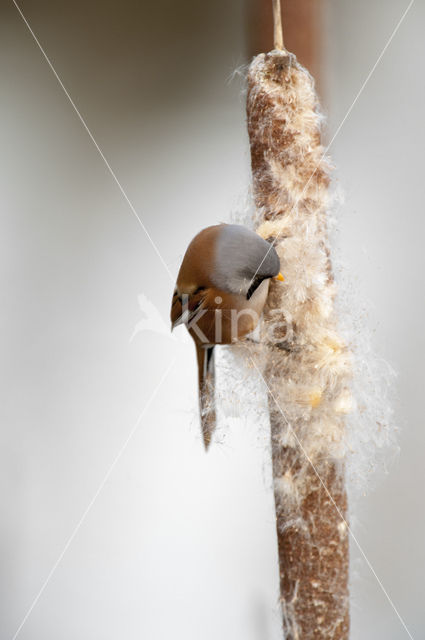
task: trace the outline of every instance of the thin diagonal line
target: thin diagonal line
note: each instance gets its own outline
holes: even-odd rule
[[[413,640],[414,640],[409,630],[373,567],[362,548],[357,538],[353,532],[326,485],[308,454],[304,448],[295,431],[291,425],[266,381],[259,368],[252,357],[250,356],[251,361],[259,374],[267,390],[290,430],[300,448],[332,503],[341,519],[344,523],[353,540],[363,557],[386,597],[408,635]]]
[[[160,388],[174,364],[176,360],[174,359],[162,376],[152,393],[149,399],[129,433],[121,448],[117,454],[104,477],[82,515],[60,554],[51,569],[44,582],[12,638],[12,640],[16,639],[49,583],[56,570],[81,527],[94,504],[104,487],[115,467],[136,431],[140,423],[156,396]]]
[[[324,155],[328,152],[339,132],[343,126],[361,95],[380,62],[398,31],[411,8],[415,0],[411,0],[408,6],[396,26],[374,65],[373,66],[351,105],[331,140],[326,148]]]
[[[307,189],[310,183],[317,171],[321,163],[325,157],[353,109],[383,57],[411,8],[415,0],[411,0],[408,6],[401,17],[384,47],[375,63],[372,67],[369,73],[340,124],[334,134],[331,140],[325,149],[313,171],[306,183],[300,195],[296,200],[288,215],[291,215],[298,205],[300,201],[304,196]],[[258,267],[251,282],[252,283],[265,260],[271,249],[276,243],[282,232],[279,232],[272,242],[261,262]]]
[[[173,282],[174,278],[167,264],[163,258],[158,248],[138,214],[113,170],[81,114],[51,62],[34,32],[17,3],[16,0],[12,1],[33,38],[69,101],[74,110],[105,164],[108,170],[118,187],[120,191],[147,237],[150,243]]]

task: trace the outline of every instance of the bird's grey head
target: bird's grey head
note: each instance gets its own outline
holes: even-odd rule
[[[280,263],[279,258],[273,246],[254,232],[240,225],[232,224],[226,224],[221,226],[217,241],[215,259],[214,279],[217,287],[225,291],[241,294],[249,298],[260,284],[264,280],[278,275],[280,270]]]

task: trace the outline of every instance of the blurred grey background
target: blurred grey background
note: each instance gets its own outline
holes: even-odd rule
[[[173,284],[13,4],[2,0],[0,30],[1,242],[1,433],[0,638],[13,640],[145,638],[151,640],[279,640],[277,557],[266,426],[248,411],[242,419],[228,419],[218,444],[205,457],[198,428],[194,353],[181,332],[174,341],[165,332],[135,331],[143,316],[139,296],[143,294],[167,321]],[[232,72],[248,62],[247,3],[242,0],[135,2],[21,0],[23,12],[174,276],[188,241],[202,227],[243,212],[250,182],[242,81]],[[367,320],[378,352],[399,372],[395,401],[402,451],[389,476],[358,504],[352,521],[360,543],[415,639],[425,637],[423,579],[425,554],[423,397],[424,391],[423,199],[424,91],[423,79],[425,4],[416,0],[331,148],[339,182],[347,197],[339,222],[339,250],[356,280],[361,297],[372,303]],[[407,6],[406,0],[326,0],[322,25],[325,48],[321,89],[330,140]],[[352,549],[352,639],[402,640],[408,636],[363,559]],[[144,414],[140,415],[170,363],[175,362]]]

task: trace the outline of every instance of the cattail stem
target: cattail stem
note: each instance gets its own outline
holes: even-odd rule
[[[333,308],[335,286],[331,267],[326,218],[328,200],[329,170],[320,141],[320,118],[312,78],[290,53],[281,50],[255,57],[249,69],[247,108],[254,196],[260,223],[256,231],[265,238],[273,241],[280,258],[285,283],[272,282],[265,314],[266,318],[264,378],[270,391],[269,400],[283,626],[286,640],[347,640],[349,632],[348,555],[347,505],[344,472],[345,438],[345,415],[350,409],[351,357],[337,330],[337,322]]]
[[[274,45],[275,49],[279,50],[283,50],[285,49],[284,45],[282,24],[281,9],[281,0],[273,0],[273,10],[274,32]]]

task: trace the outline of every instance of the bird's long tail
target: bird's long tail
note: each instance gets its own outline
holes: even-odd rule
[[[198,367],[199,399],[200,415],[201,425],[205,449],[208,449],[216,424],[215,397],[215,377],[214,354],[214,346],[207,347],[196,344]]]

